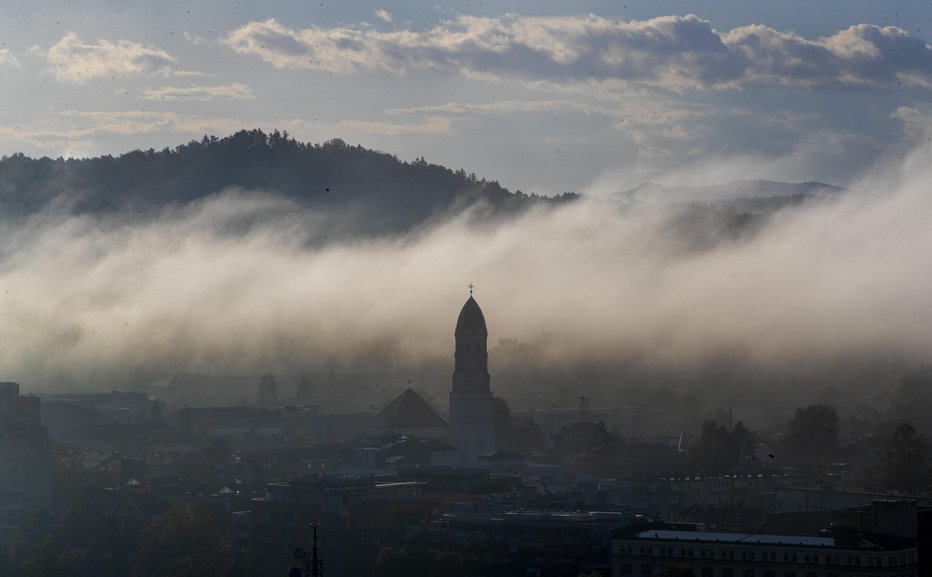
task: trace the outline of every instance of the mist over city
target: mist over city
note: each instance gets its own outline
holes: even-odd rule
[[[932,10],[917,3],[785,3],[560,2],[240,3],[13,2],[0,28],[0,153],[0,575],[12,577],[304,577],[333,576],[746,577],[924,576],[932,563],[932,304],[932,49],[925,28]]]
[[[610,368],[637,365],[640,377],[659,382],[650,372],[666,375],[668,385],[728,386],[735,377],[771,389],[770,395],[797,394],[799,385],[831,384],[857,395],[886,394],[903,372],[928,360],[932,335],[926,313],[932,308],[925,249],[930,246],[927,147],[923,145],[845,188],[775,209],[741,212],[728,199],[665,202],[661,197],[629,200],[621,192],[531,206],[503,217],[486,218],[495,208],[482,202],[438,211],[397,231],[380,229],[386,219],[356,210],[348,199],[320,209],[272,191],[228,187],[187,203],[173,203],[150,210],[78,211],[64,194],[29,215],[3,224],[3,363],[10,375],[36,391],[68,387],[101,391],[124,386],[133,373],[212,372],[241,374],[314,372],[359,363],[367,369],[388,372],[400,366],[421,387],[442,390],[446,383],[451,317],[471,281],[492,317],[492,349],[500,338],[531,344],[548,334],[561,339],[531,364],[578,367],[604,362],[605,368],[584,392],[601,397],[622,398],[624,386]],[[704,384],[710,364],[721,382]],[[842,384],[833,379],[836,370],[847,376]],[[513,385],[507,379],[498,384],[503,393]],[[579,387],[567,374],[566,388]]]

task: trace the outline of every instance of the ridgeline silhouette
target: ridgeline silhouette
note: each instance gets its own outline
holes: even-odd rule
[[[301,143],[278,129],[269,134],[259,130],[243,130],[224,138],[206,136],[169,150],[134,150],[116,157],[109,155],[85,159],[34,159],[19,153],[0,159],[0,212],[9,217],[31,215],[57,202],[75,213],[149,212],[168,206],[183,205],[230,188],[266,191],[284,196],[310,208],[349,214],[358,221],[355,232],[374,234],[400,233],[437,216],[447,216],[477,205],[488,207],[486,214],[510,214],[537,203],[558,203],[578,198],[573,192],[550,198],[510,191],[493,181],[424,161],[423,157],[408,163],[390,154],[350,145],[337,138],[321,144]]]

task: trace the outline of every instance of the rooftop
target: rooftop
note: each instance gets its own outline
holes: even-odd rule
[[[447,422],[419,395],[412,388],[408,388],[366,424],[367,428],[378,428],[385,432],[391,433],[411,429],[435,429],[447,427]]]
[[[457,333],[463,330],[474,331],[487,332],[486,323],[481,309],[475,299],[470,295],[469,299],[465,303],[460,311],[455,329]]]
[[[638,539],[644,539],[674,541],[688,541],[700,543],[730,543],[752,545],[775,545],[855,549],[879,549],[878,545],[862,540],[855,546],[838,546],[835,539],[830,537],[817,537],[736,533],[727,533],[695,531],[659,530],[648,530],[639,532],[634,537]]]

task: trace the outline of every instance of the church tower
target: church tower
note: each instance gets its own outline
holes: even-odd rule
[[[495,447],[493,412],[493,395],[490,388],[490,377],[487,363],[488,359],[487,344],[488,333],[483,313],[470,291],[470,296],[460,311],[455,330],[455,365],[450,396],[449,429],[451,443],[459,449],[461,465],[475,466],[479,454],[494,451]]]

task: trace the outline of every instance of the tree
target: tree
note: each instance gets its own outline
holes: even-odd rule
[[[309,383],[306,376],[302,375],[297,386],[295,398],[295,404],[305,404],[311,401],[312,397]]]
[[[0,548],[0,575],[11,576],[18,575],[15,571],[13,562],[9,557],[6,551]]]
[[[902,376],[894,403],[897,416],[905,422],[914,423],[921,428],[924,434],[932,434],[932,428],[927,417],[932,406],[932,365],[923,365],[911,369]]]
[[[708,420],[703,423],[700,435],[691,452],[692,460],[698,470],[704,473],[721,472],[736,466],[736,454],[732,449],[729,433],[727,429],[714,420]]]
[[[513,422],[509,406],[506,400],[500,397],[493,397],[493,420],[496,445],[502,448],[513,434],[514,430]]]
[[[927,482],[928,473],[925,463],[925,442],[913,426],[907,423],[903,423],[897,428],[885,447],[883,458],[883,482],[887,488],[912,491],[923,489]]]
[[[714,420],[707,420],[703,424],[700,436],[691,450],[691,457],[695,467],[702,473],[715,473],[734,468],[737,464],[743,442],[749,439],[751,432],[742,422],[735,423],[731,431]]]
[[[91,543],[96,541],[104,550],[123,560],[131,552],[136,535],[122,533],[117,518],[108,514],[108,499],[103,491],[86,491],[76,500],[62,516],[56,529],[56,534],[62,545],[67,548],[84,548],[91,549]]]
[[[582,453],[602,457],[612,457],[621,443],[621,435],[615,430],[609,429],[604,421],[600,419],[597,423],[585,422],[573,423],[562,428],[553,435],[553,439],[557,453],[567,454],[572,453]]]
[[[61,553],[53,537],[49,534],[44,537],[36,544],[26,547],[20,566],[20,576],[25,577],[69,577],[71,573],[63,562]]]
[[[264,406],[273,406],[279,403],[279,399],[276,381],[273,374],[263,374],[260,379],[259,387],[257,395],[257,404]]]
[[[406,547],[399,550],[389,547],[380,547],[379,556],[372,572],[373,577],[409,577],[413,575],[431,575],[431,558],[425,551],[416,548]]]
[[[136,577],[224,577],[230,566],[230,557],[217,529],[207,512],[199,505],[189,504],[183,507],[169,510],[144,528],[137,540],[138,546],[136,551],[130,558],[131,576]]]
[[[373,577],[408,577],[416,575],[440,575],[444,577],[463,577],[465,573],[465,566],[463,558],[456,554],[448,551],[442,551],[434,556],[421,549],[410,547],[405,547],[400,550],[382,546],[379,551],[379,557],[372,571]]]
[[[441,551],[433,561],[433,569],[435,575],[441,575],[444,577],[464,577],[466,573],[465,564],[464,560],[461,556],[449,551]]]
[[[539,427],[533,419],[528,417],[514,417],[506,400],[496,396],[493,400],[493,418],[496,446],[501,449],[511,450],[526,455],[542,447],[542,435]]]
[[[61,558],[62,564],[67,570],[70,577],[117,577],[120,573],[117,568],[113,555],[104,551],[96,540],[92,540],[86,548],[67,547],[62,553]]]
[[[838,448],[838,417],[834,408],[828,405],[811,405],[804,408],[797,408],[789,423],[785,441],[786,449],[803,461],[812,461],[831,458],[836,452]]]

